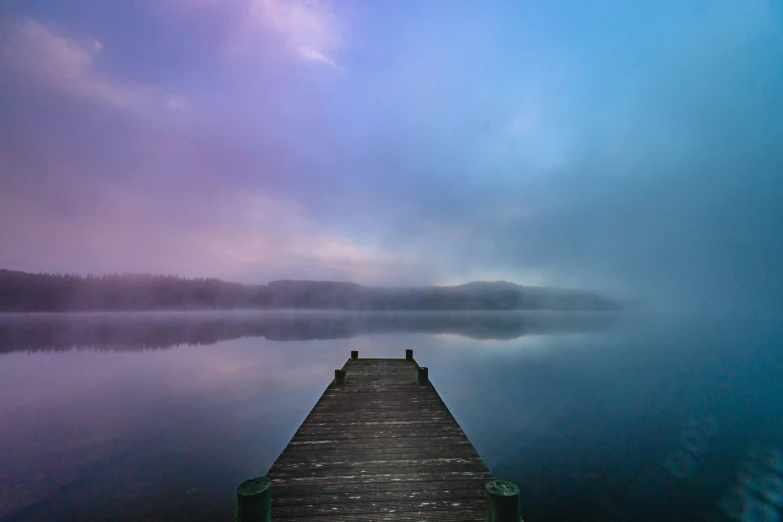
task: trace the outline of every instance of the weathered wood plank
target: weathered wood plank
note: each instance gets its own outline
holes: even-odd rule
[[[344,364],[345,382],[329,386],[273,466],[268,475],[273,485],[272,520],[351,521],[397,520],[402,521],[426,520],[434,522],[484,520],[484,486],[492,477],[465,435],[431,384],[417,385],[417,363],[403,359],[354,359]]]
[[[293,460],[286,462],[278,462],[282,470],[311,469],[340,469],[363,468],[394,467],[431,466],[449,466],[463,464],[468,464],[473,465],[481,461],[479,458],[461,458],[432,458],[410,459],[378,460],[339,460],[337,459],[305,462]]]
[[[463,433],[458,433],[454,432],[426,437],[421,436],[404,438],[396,437],[371,437],[351,440],[355,448],[363,447],[382,448],[405,447],[411,446],[415,447],[422,442],[420,439],[425,439],[433,443],[446,444],[461,444],[470,445],[469,441],[465,438]],[[310,446],[317,445],[322,448],[331,445],[336,445],[341,446],[346,444],[346,437],[336,437],[332,438],[327,436],[300,438],[293,439],[288,443],[292,449],[297,446],[303,446],[306,448]]]
[[[392,480],[399,481],[406,480],[406,477],[430,473],[440,473],[447,469],[449,473],[465,473],[474,476],[476,461],[471,461],[464,463],[448,462],[440,465],[434,464],[420,464],[415,461],[408,461],[415,463],[408,466],[394,466],[376,467],[359,465],[339,468],[329,467],[318,467],[306,469],[290,469],[282,470],[277,473],[276,479],[304,479],[310,477],[318,478],[331,477],[338,478],[352,476],[370,477],[375,476],[387,476],[396,477]]]
[[[492,479],[488,472],[470,471],[431,471],[433,472],[411,473],[402,474],[396,473],[389,473],[377,474],[354,472],[355,473],[346,472],[341,475],[334,475],[329,477],[330,483],[360,483],[365,484],[377,482],[400,482],[433,481],[464,480],[472,478],[486,482]],[[276,474],[272,479],[273,488],[278,488],[290,485],[318,484],[323,481],[326,476],[282,477]]]
[[[397,437],[401,436],[410,437],[421,437],[425,438],[432,434],[436,435],[465,434],[460,428],[448,426],[433,426],[428,428],[427,426],[393,426],[371,427],[360,427],[354,426],[351,430],[347,430],[343,427],[335,428],[331,428],[302,426],[296,434],[297,438],[307,438],[327,436],[332,439],[337,438],[346,438],[350,439],[361,438],[370,438]]]
[[[286,456],[295,450],[297,454],[301,452],[322,452],[346,450],[350,444],[351,451],[359,453],[378,451],[386,451],[392,453],[397,453],[420,450],[423,441],[419,439],[395,439],[373,442],[372,440],[347,442],[343,440],[335,440],[323,439],[320,444],[309,443],[294,444],[282,454]],[[426,439],[432,443],[437,443],[442,445],[444,451],[461,448],[467,450],[473,450],[471,444],[465,438],[455,437],[441,437],[441,438]]]
[[[368,421],[346,422],[319,422],[307,423],[311,426],[326,426],[332,428],[343,426],[373,426],[400,425],[410,425],[429,424],[434,420],[441,420],[440,417],[434,417],[429,419],[423,420],[395,421]]]
[[[342,515],[349,514],[361,514],[392,513],[410,511],[430,512],[447,510],[457,508],[479,510],[485,506],[483,499],[472,498],[467,500],[461,499],[427,499],[377,501],[369,500],[365,502],[327,503],[316,502],[310,503],[277,505],[276,515],[283,517],[295,515],[295,516],[332,514],[338,510]]]
[[[368,501],[378,502],[383,501],[412,500],[424,501],[429,500],[458,499],[470,498],[475,495],[475,487],[466,489],[420,489],[396,491],[341,492],[321,494],[305,494],[283,495],[276,497],[275,501],[277,505],[300,504],[311,504],[360,503]]]
[[[436,489],[445,492],[460,490],[476,491],[477,484],[481,484],[483,493],[484,480],[474,477],[470,479],[443,481],[420,481],[377,483],[322,484],[318,485],[303,485],[295,484],[279,489],[273,498],[300,495],[331,494],[338,493],[363,493],[387,491],[414,491]]]
[[[319,450],[319,448],[311,448],[311,454],[307,455],[300,452],[285,452],[279,458],[280,462],[291,461],[302,461],[305,456],[309,460],[318,460],[333,459],[362,461],[360,460],[390,459],[418,459],[432,457],[432,451],[425,447],[391,448],[368,448],[360,450],[356,449],[352,450],[347,448],[348,444],[344,447],[330,450]],[[476,457],[477,455],[473,447],[468,444],[457,447],[443,448],[436,457],[448,458],[457,457]]]
[[[471,510],[459,510],[453,509],[448,511],[414,512],[406,512],[366,514],[347,514],[339,516],[332,515],[280,517],[274,518],[274,522],[293,522],[306,519],[310,522],[332,522],[339,520],[346,522],[384,522],[388,521],[401,522],[483,522],[487,519],[485,511]]]

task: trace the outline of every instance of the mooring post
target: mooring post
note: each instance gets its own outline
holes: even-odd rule
[[[405,354],[406,354],[405,359],[408,361],[412,361],[413,359],[413,350],[411,349],[406,349]]]
[[[485,487],[486,494],[487,514],[487,522],[520,522],[519,489],[515,484],[507,481],[496,480],[487,483]]]
[[[427,385],[429,381],[428,380],[428,368],[426,367],[419,367],[418,370],[417,381],[419,385]]]
[[[242,482],[237,489],[237,513],[236,522],[271,522],[271,480],[266,477],[258,477]]]
[[[340,385],[345,384],[346,370],[339,369],[335,369],[335,373],[334,382],[335,384]]]
[[[351,359],[353,360],[357,360],[358,358],[358,351],[356,350],[352,351],[351,352]]]

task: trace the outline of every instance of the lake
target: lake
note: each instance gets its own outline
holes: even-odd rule
[[[779,520],[783,497],[783,385],[782,322],[766,319],[655,317],[601,313],[363,313],[257,312],[10,315],[0,316],[0,521],[233,520],[236,485],[268,470],[353,349],[368,357],[401,357],[411,347],[418,362],[429,367],[431,381],[495,477],[511,480],[520,485],[523,515],[527,522],[578,520]]]

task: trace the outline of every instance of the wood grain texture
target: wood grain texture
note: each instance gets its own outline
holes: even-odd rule
[[[268,475],[272,482],[272,520],[276,522],[297,520],[320,521],[464,521],[484,521],[486,517],[484,485],[492,478],[485,465],[431,384],[417,385],[418,364],[414,360],[396,359],[349,359],[342,369],[346,371],[345,384],[329,386],[270,470]]]

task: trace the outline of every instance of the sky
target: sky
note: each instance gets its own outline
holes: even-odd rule
[[[768,310],[783,306],[783,7],[781,0],[532,1],[135,0],[129,3],[100,0],[5,0],[0,7],[0,267],[29,271],[89,273],[150,272],[258,283],[282,278],[348,280],[370,285],[454,284],[474,280],[506,280],[524,284],[586,288],[672,310]]]

